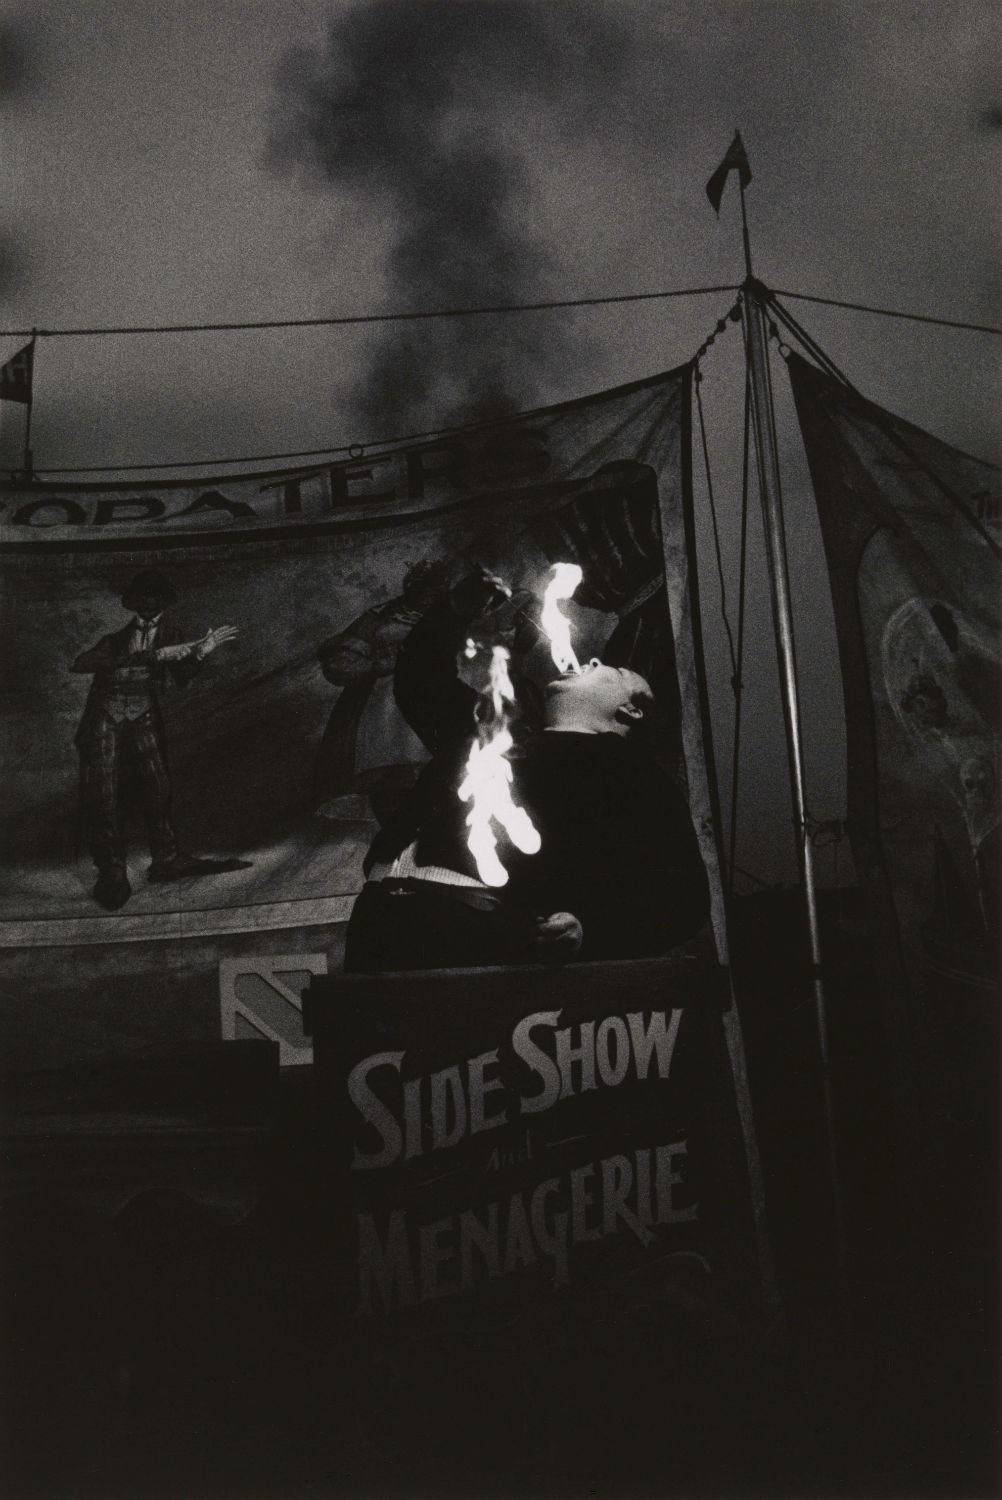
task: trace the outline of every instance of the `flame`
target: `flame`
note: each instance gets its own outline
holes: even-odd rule
[[[581,669],[570,642],[570,623],[559,607],[560,601],[571,598],[583,576],[581,568],[575,563],[554,563],[553,575],[544,595],[540,623],[549,638],[553,660],[559,671],[564,672],[568,670],[578,673]]]
[[[504,646],[492,647],[488,693],[482,696],[483,711],[478,715],[478,737],[472,746],[458,794],[461,800],[471,804],[466,820],[468,829],[467,842],[476,863],[479,877],[487,886],[500,887],[507,883],[508,875],[498,856],[492,822],[502,827],[516,847],[526,854],[537,853],[541,845],[540,837],[526,810],[515,803],[512,794],[513,770],[506,757],[514,742],[508,726],[509,711],[516,698],[508,669],[508,653]],[[465,650],[468,657],[476,654],[476,644],[468,640]]]
[[[509,653],[504,646],[493,646],[492,651],[488,679],[488,689],[482,696],[489,700],[494,721],[501,721],[507,714],[507,705],[514,705],[515,695],[508,668]],[[469,661],[475,659],[480,649],[476,641],[471,638],[467,638],[464,649],[464,654]],[[478,724],[483,728],[486,722],[482,711],[478,716]]]

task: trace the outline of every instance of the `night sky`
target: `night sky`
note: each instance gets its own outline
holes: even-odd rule
[[[660,291],[738,283],[745,274],[735,178],[716,220],[703,185],[740,126],[754,173],[747,197],[755,271],[771,287],[981,324],[999,325],[997,7],[980,3],[612,3],[450,0],[324,5],[319,3],[42,2],[7,6],[0,28],[0,328],[0,361],[19,348],[18,329],[320,317]],[[580,395],[683,363],[734,301],[725,293],[601,308],[362,328],[39,340],[32,442],[37,469],[245,457],[363,441]],[[974,455],[997,456],[998,338],[791,301],[786,304],[863,393]],[[792,406],[778,360],[775,374],[813,816],[842,816],[841,712],[825,570]],[[741,865],[767,881],[793,875],[773,664],[757,525],[753,532]],[[741,469],[741,331],[731,323],[704,360],[702,389],[732,608]],[[701,526],[701,564],[717,745],[726,798],[731,705],[708,526]],[[0,416],[0,462],[18,462],[22,412],[7,405]],[[827,851],[818,871],[825,881],[848,871],[844,844],[837,872]]]

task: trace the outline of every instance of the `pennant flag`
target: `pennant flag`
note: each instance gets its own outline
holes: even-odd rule
[[[894,1044],[928,1052],[948,1007],[944,993],[987,996],[994,990],[998,950],[999,772],[999,469],[949,446],[869,401],[792,353],[789,370],[810,466],[830,576],[845,698],[850,834],[857,871],[867,902]]]
[[[719,215],[720,205],[724,188],[728,175],[732,169],[738,169],[741,186],[746,187],[751,180],[752,175],[740,132],[736,130],[733,139],[723,159],[706,184],[706,193],[715,211]]]
[[[0,399],[25,404],[30,404],[32,397],[33,358],[35,342],[33,337],[30,342],[20,350],[0,368]]]

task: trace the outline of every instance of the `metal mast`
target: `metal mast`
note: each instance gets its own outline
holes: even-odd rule
[[[809,831],[793,623],[771,380],[769,369],[765,301],[768,292],[753,276],[745,200],[745,186],[743,178],[740,187],[746,279],[742,289],[741,303],[757,463],[771,591],[773,619],[787,747],[799,871],[804,900],[809,945],[811,981],[822,1074],[823,1101],[833,1203],[835,1243],[841,1292],[847,1293],[846,1241],[835,1125],[827,1019],[812,848]]]

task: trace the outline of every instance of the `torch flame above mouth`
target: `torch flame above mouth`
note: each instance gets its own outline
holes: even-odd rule
[[[508,875],[498,855],[492,820],[504,830],[516,848],[527,854],[537,853],[541,845],[540,836],[525,809],[515,803],[512,794],[513,770],[506,757],[514,742],[507,722],[515,697],[508,669],[508,653],[504,646],[492,647],[488,692],[481,697],[483,712],[478,718],[478,737],[472,746],[458,794],[461,800],[471,804],[466,820],[468,829],[467,843],[476,863],[480,879],[488,886],[499,887],[507,883]],[[475,643],[467,642],[467,656],[476,654]]]
[[[582,579],[582,569],[575,563],[554,563],[552,579],[545,590],[540,620],[541,626],[549,638],[551,653],[554,663],[561,672],[572,671],[578,674],[581,669],[570,640],[570,622],[560,609],[560,601],[571,598]]]

